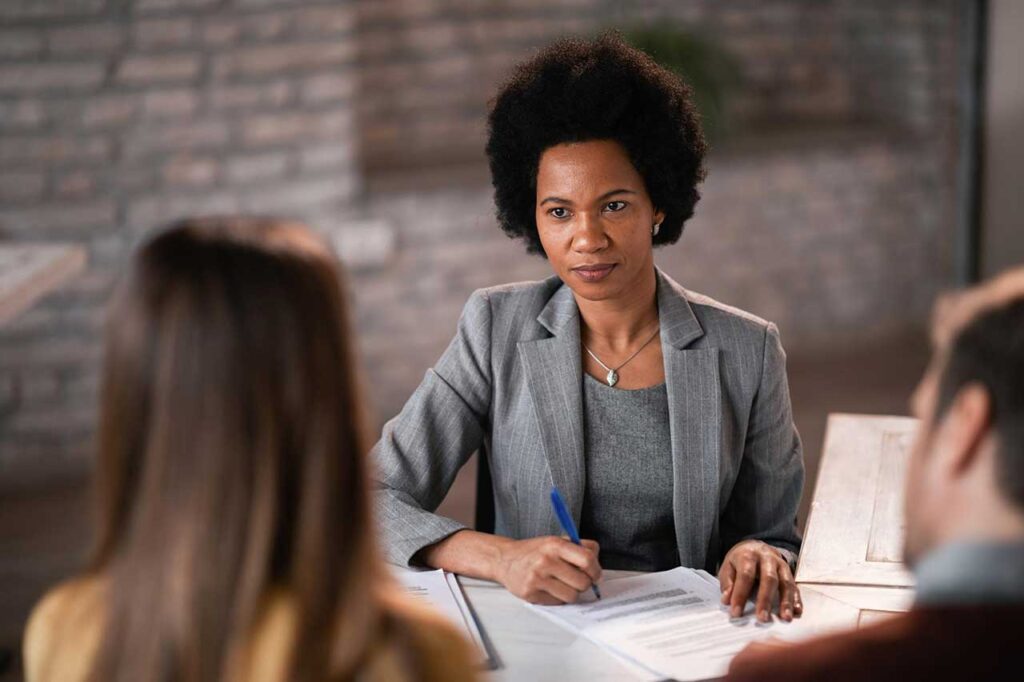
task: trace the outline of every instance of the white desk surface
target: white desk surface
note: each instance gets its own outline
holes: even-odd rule
[[[642,679],[586,638],[580,637],[531,610],[520,600],[496,583],[459,576],[459,581],[484,630],[501,664],[501,669],[487,674],[486,679],[498,682],[527,681],[531,682],[626,681]],[[630,571],[604,571],[605,581],[636,574]]]
[[[487,674],[486,679],[496,682],[520,682],[628,681],[643,679],[592,642],[565,629],[531,610],[520,600],[496,583],[460,576],[459,581],[502,666],[499,670]],[[801,585],[806,612],[797,622],[814,632],[824,634],[838,629],[855,628],[866,623],[868,619],[907,609],[913,590],[832,586]],[[605,570],[605,581],[636,575],[635,572]]]
[[[86,261],[85,251],[81,246],[61,244],[0,243],[0,325],[26,310],[40,298],[65,282],[83,269]]]

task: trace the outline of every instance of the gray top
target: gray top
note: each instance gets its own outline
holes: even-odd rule
[[[932,551],[922,558],[914,570],[917,583],[915,602],[921,606],[944,606],[1024,603],[1024,542],[971,542],[961,541],[947,544]]]
[[[673,474],[667,391],[664,383],[644,389],[626,390],[612,388],[584,373],[583,389],[584,417],[585,487],[580,526],[581,537],[597,540],[601,544],[600,561],[603,568],[644,571],[666,570],[680,565],[675,533],[673,510]]]

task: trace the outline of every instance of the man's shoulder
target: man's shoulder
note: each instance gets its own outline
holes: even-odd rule
[[[776,681],[787,680],[800,681],[829,678],[835,682],[854,678],[857,674],[863,674],[864,666],[869,664],[864,649],[872,649],[871,643],[881,638],[895,642],[903,639],[891,621],[884,624],[863,630],[840,633],[819,637],[796,644],[774,644],[758,643],[748,647],[733,659],[726,681],[731,682]],[[860,672],[849,669],[855,663]]]
[[[983,679],[1008,679],[1010,655],[1024,645],[1024,632],[1014,626],[1024,614],[1024,607],[1008,607],[993,610],[985,607],[960,607],[949,609],[915,609],[908,613],[891,616],[879,623],[853,631],[831,634],[794,645],[767,646],[761,645],[749,648],[734,659],[727,679],[731,682],[788,680],[796,682],[827,679],[831,682],[866,679],[897,682],[929,679],[970,679],[976,672]]]

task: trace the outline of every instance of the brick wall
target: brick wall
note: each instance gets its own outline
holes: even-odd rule
[[[726,46],[741,62],[747,83],[735,101],[739,135],[713,153],[703,200],[681,243],[659,252],[658,262],[682,283],[777,321],[790,351],[837,343],[857,343],[923,322],[932,295],[950,281],[950,247],[955,215],[956,2],[854,0],[739,2],[644,0],[628,3],[593,0],[361,0],[352,3],[296,0],[1,0],[0,5],[0,239],[73,240],[89,246],[92,266],[85,275],[0,331],[0,486],[84,470],[92,431],[102,305],[130,247],[154,225],[182,214],[210,211],[269,211],[296,216],[337,235],[353,270],[358,328],[372,397],[380,420],[394,414],[447,343],[464,300],[475,287],[548,275],[545,260],[527,255],[495,227],[482,148],[485,104],[512,63],[555,36],[639,19],[682,22]]]
[[[366,165],[371,170],[437,163],[438,159],[476,159],[482,150],[487,101],[511,64],[563,34],[593,34],[602,28],[673,24],[721,46],[737,60],[745,84],[731,101],[739,129],[815,124],[880,124],[926,135],[951,133],[956,64],[955,40],[961,3],[956,0],[773,0],[762,2],[747,0],[636,0],[628,3],[611,0],[511,0],[478,2],[454,0],[377,0],[360,3],[360,72],[365,84],[358,104]]]
[[[23,470],[49,472],[85,463],[92,427],[102,305],[127,252],[147,231],[166,221],[189,213],[242,211],[292,214],[330,228],[359,191],[355,121],[355,15],[352,3],[257,0],[3,0],[0,11],[0,238],[20,240],[71,240],[87,245],[92,266],[86,275],[0,331],[0,456],[0,482]]]

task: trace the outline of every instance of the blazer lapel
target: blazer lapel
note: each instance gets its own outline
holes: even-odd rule
[[[516,345],[525,370],[525,378],[532,401],[553,484],[558,487],[577,526],[581,515],[585,482],[585,465],[583,453],[582,372],[579,349],[580,338],[578,310],[569,287],[563,285],[555,293],[537,318],[538,322],[553,334],[550,338],[522,341]],[[540,516],[554,518],[554,514]],[[546,532],[538,527],[537,532]]]
[[[658,300],[669,412],[674,484],[673,509],[680,562],[685,566],[704,568],[708,558],[708,538],[713,537],[717,525],[718,507],[721,412],[718,348],[688,349],[687,346],[705,334],[686,299],[684,290],[658,270]]]
[[[658,301],[668,400],[674,483],[673,509],[680,560],[684,566],[705,567],[708,556],[708,541],[717,528],[721,414],[718,348],[688,349],[704,333],[686,298],[684,290],[658,270]],[[580,519],[585,487],[585,473],[579,315],[570,289],[564,285],[556,291],[536,320],[553,336],[517,343],[553,484],[559,488],[577,525]],[[556,526],[532,529],[535,533],[558,532]]]

